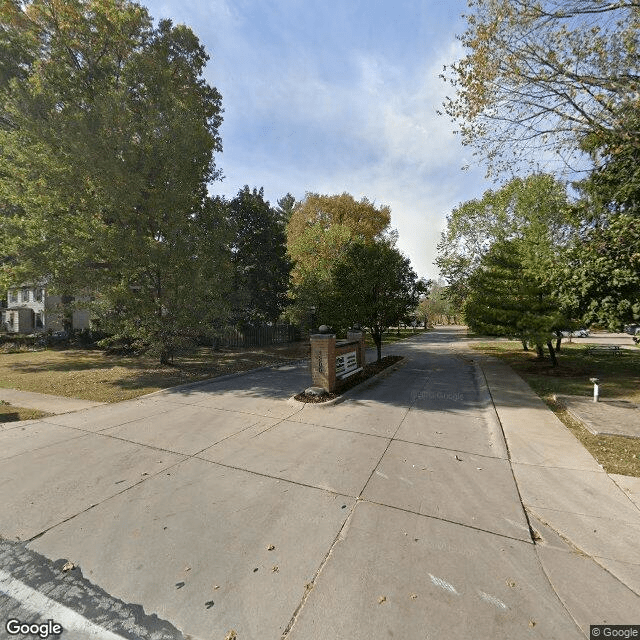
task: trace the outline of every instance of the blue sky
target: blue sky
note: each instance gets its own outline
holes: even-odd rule
[[[437,75],[463,52],[454,34],[464,31],[465,0],[330,0],[313,2],[300,0],[143,0],[154,19],[165,18],[191,26],[211,57],[206,73],[207,80],[221,92],[225,111],[221,134],[224,151],[216,160],[226,179],[213,185],[211,192],[233,197],[242,186],[264,187],[266,197],[273,204],[289,191],[299,200],[309,191],[330,194],[346,192],[391,207],[392,225],[399,233],[399,246],[410,258],[419,276],[436,277],[435,249],[448,212],[460,202],[479,196],[489,186],[482,168],[460,169],[472,161],[470,150],[462,148],[447,118],[436,114],[449,88]]]

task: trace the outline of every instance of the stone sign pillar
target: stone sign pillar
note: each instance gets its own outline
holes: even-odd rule
[[[335,390],[336,384],[336,360],[335,356],[336,340],[336,335],[330,332],[324,324],[320,329],[320,333],[310,335],[311,353],[311,366],[312,382],[313,386],[321,387],[326,391],[331,393]]]

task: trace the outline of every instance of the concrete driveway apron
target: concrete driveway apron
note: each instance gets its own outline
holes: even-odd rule
[[[334,406],[300,405],[289,398],[309,384],[307,365],[299,363],[188,388],[170,390],[140,399],[31,422],[0,433],[0,500],[0,534],[15,552],[33,554],[43,563],[71,560],[104,599],[113,598],[122,607],[140,605],[144,614],[166,622],[165,628],[193,638],[278,639],[395,638],[585,638],[582,620],[558,594],[540,559],[540,546],[555,534],[551,529],[534,542],[502,432],[480,368],[460,349],[461,333],[444,329],[386,348],[407,358],[399,370]],[[95,603],[82,614],[120,637],[152,637],[147,618],[138,619],[137,635],[118,625],[113,607],[99,610]],[[597,567],[570,565],[573,572],[584,572],[616,593],[620,607],[637,606],[639,596]],[[567,564],[574,559],[564,540],[554,538],[549,552]],[[36,575],[21,574],[15,579],[38,591]],[[64,599],[64,583],[52,590]],[[611,603],[606,615],[619,611]]]

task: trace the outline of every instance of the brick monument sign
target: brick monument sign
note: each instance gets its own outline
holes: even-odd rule
[[[326,392],[331,393],[337,390],[343,381],[361,370],[365,363],[365,345],[363,332],[359,328],[350,329],[347,333],[347,339],[338,341],[335,334],[330,332],[329,328],[323,325],[316,334],[311,334],[310,338],[311,348],[311,366],[312,384],[317,387],[322,387]]]

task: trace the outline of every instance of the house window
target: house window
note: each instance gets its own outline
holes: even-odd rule
[[[41,288],[37,288],[35,291],[35,300],[38,302],[42,302],[44,295],[44,290]]]
[[[28,289],[23,289],[22,292],[22,302],[29,302],[29,298],[30,290]]]
[[[17,303],[18,301],[18,294],[16,290],[13,290],[9,291],[9,302],[12,303]]]
[[[35,328],[40,329],[44,327],[44,314],[41,312],[35,314]]]

